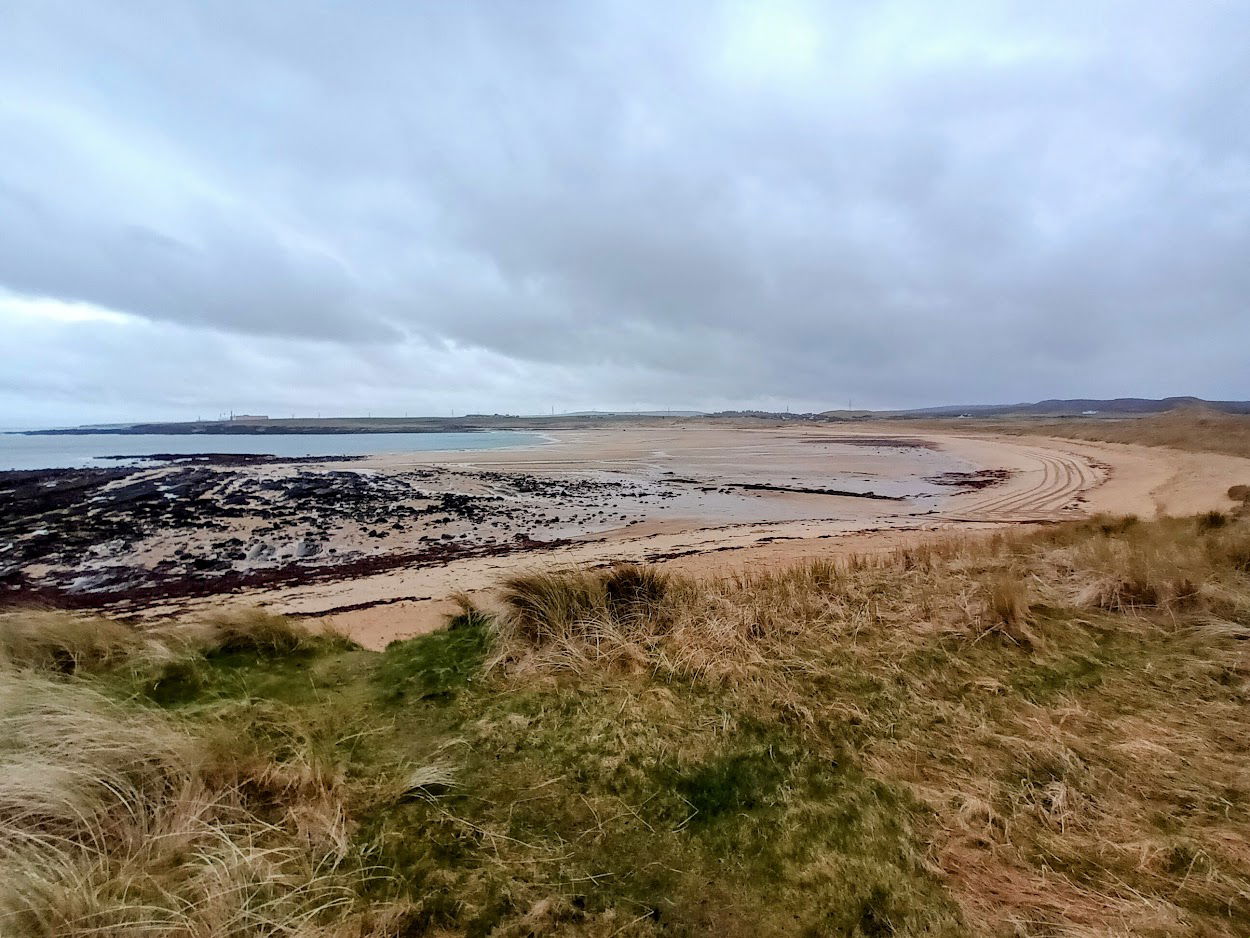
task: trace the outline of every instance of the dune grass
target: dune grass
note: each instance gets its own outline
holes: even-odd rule
[[[639,647],[667,630],[666,602],[670,578],[653,568],[626,564],[604,571],[543,571],[510,577],[502,583],[501,594],[509,612],[498,624],[501,640],[499,644],[505,656],[516,652],[524,657],[542,656],[540,667],[574,666],[589,661],[605,662],[623,656],[637,660],[646,653]]]
[[[343,935],[348,916],[339,913],[353,906],[364,869],[347,835],[344,816],[332,793],[323,786],[296,784],[274,765],[262,773],[228,759],[173,721],[147,710],[118,704],[87,686],[50,680],[28,672],[9,672],[0,681],[0,933],[61,938],[101,934],[166,936]]]
[[[0,933],[48,935],[459,935],[1236,936],[1250,933],[1250,662],[1250,521],[1233,513],[1151,522],[1111,517],[980,540],[940,540],[890,554],[695,581],[643,567],[539,572],[503,584],[506,613],[494,621],[467,603],[449,629],[372,653],[269,616],[141,631],[109,622],[40,631],[34,620],[0,631],[4,694],[0,694]]]
[[[0,614],[0,664],[18,667],[67,673],[95,669],[128,659],[142,651],[145,643],[143,637],[134,629],[123,624],[97,617],[79,616],[55,612],[24,611],[19,613]]]

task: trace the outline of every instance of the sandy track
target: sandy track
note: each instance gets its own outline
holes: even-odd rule
[[[523,570],[653,560],[673,570],[698,575],[715,575],[731,570],[769,567],[819,556],[887,550],[925,538],[992,531],[1004,525],[1069,520],[1095,513],[1180,514],[1230,506],[1224,495],[1229,485],[1250,481],[1250,459],[1128,445],[1089,443],[1054,439],[908,431],[906,437],[924,437],[971,468],[1010,470],[1011,476],[1002,484],[945,498],[939,510],[918,510],[916,504],[779,494],[809,512],[800,520],[753,521],[673,518],[653,525],[641,525],[554,550],[456,561],[440,567],[405,569],[344,582],[280,589],[240,598],[284,612],[323,618],[370,647],[437,628],[455,608],[447,597],[460,590],[489,606],[494,586],[508,575]],[[810,444],[847,434],[815,429],[675,434],[633,431],[608,435],[570,434],[563,445],[474,457],[497,468],[567,473],[580,467],[649,473],[670,465],[683,472],[692,465],[710,479],[744,471],[776,474],[816,466]],[[445,457],[448,464],[463,464],[459,455]]]

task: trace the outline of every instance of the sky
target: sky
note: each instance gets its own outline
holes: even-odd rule
[[[1215,399],[1250,399],[1250,4],[1243,2],[717,2],[224,0],[4,0],[0,19],[0,428],[217,416],[230,410],[275,415],[534,413],[581,410],[890,408],[1080,397],[1195,395]]]

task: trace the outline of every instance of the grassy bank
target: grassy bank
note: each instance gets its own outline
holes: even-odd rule
[[[1036,435],[1093,441],[1159,446],[1196,452],[1211,452],[1250,458],[1250,416],[1229,414],[1199,409],[1182,409],[1162,414],[1138,417],[1045,419],[1039,418],[976,421],[976,429],[1018,435]],[[948,425],[963,430],[970,428],[967,421]]]
[[[0,933],[20,935],[989,935],[1242,935],[1250,931],[1250,736],[1250,524],[1242,517],[1212,515],[1148,523],[1109,518],[975,543],[954,541],[884,557],[697,582],[640,569],[538,574],[504,584],[510,615],[496,622],[468,609],[447,631],[371,652],[264,615],[139,632],[115,623],[23,614],[0,623]]]

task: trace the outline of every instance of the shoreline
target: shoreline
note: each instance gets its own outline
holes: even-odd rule
[[[174,454],[162,465],[0,473],[0,601],[9,606],[35,602],[148,618],[193,612],[210,604],[257,605],[306,618],[324,618],[370,647],[439,626],[452,592],[467,591],[489,603],[489,589],[508,574],[540,566],[593,566],[637,560],[710,576],[719,567],[749,569],[834,553],[864,552],[958,532],[973,535],[1011,525],[1046,523],[1098,513],[1183,513],[1219,507],[1228,484],[1250,479],[1250,460],[1118,444],[942,432],[848,432],[845,427],[670,428],[559,431],[506,448],[378,454],[369,457],[252,459],[240,454]]]
[[[175,435],[158,433],[108,434],[34,434],[26,432],[0,434],[0,471],[49,471],[57,469],[86,469],[121,463],[150,467],[158,463],[194,462],[226,464],[237,461],[304,462],[343,460],[353,461],[395,453],[470,453],[483,449],[508,450],[520,447],[539,447],[553,440],[549,433],[514,430],[476,430],[472,432],[425,431],[418,433],[257,434]]]

